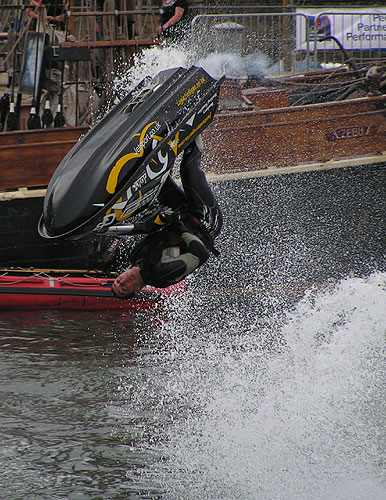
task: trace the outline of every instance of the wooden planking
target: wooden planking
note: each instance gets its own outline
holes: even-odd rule
[[[85,47],[93,49],[94,48],[109,48],[130,47],[134,48],[143,47],[150,47],[155,45],[157,43],[152,39],[132,39],[130,40],[104,40],[94,41],[88,40],[83,42],[81,41],[69,42],[69,41],[62,43],[62,47],[66,48],[70,48]]]
[[[280,89],[267,91],[266,89],[260,92],[256,92],[256,89],[245,89],[242,94],[255,106],[260,109],[287,107],[289,106],[289,95],[287,90]]]
[[[0,133],[0,147],[8,145],[16,145],[32,143],[48,142],[64,140],[78,139],[81,135],[86,133],[90,128],[86,126],[81,126],[77,127],[53,128],[30,130],[20,130]]]
[[[0,135],[0,189],[11,189],[47,185],[56,168],[68,152],[76,143],[81,135],[87,132],[88,127],[72,127],[60,129],[50,129],[27,131],[7,132]]]
[[[212,124],[204,134],[204,139],[208,150],[204,157],[204,166],[208,171],[223,172],[290,165],[335,159],[374,155],[386,150],[386,126],[385,115],[386,95],[335,102],[295,107],[282,107],[260,110],[253,109],[223,110],[217,113]],[[70,128],[7,132],[0,134],[0,189],[12,189],[47,185],[56,167],[82,134],[87,132],[87,127],[68,127]],[[273,100],[282,99],[280,92],[268,92],[267,99],[270,95]],[[248,98],[252,95],[249,89]]]
[[[231,113],[219,113],[209,128],[204,134],[204,140],[207,150],[204,160],[204,165],[207,170],[218,172],[234,171],[304,163],[377,154],[386,149],[386,123],[383,105],[386,101],[373,100],[364,98],[346,102],[333,103],[305,106],[301,108],[284,108],[266,111],[250,111]]]

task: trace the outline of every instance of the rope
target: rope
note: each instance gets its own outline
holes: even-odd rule
[[[54,277],[44,272],[38,272],[11,282],[1,283],[1,286],[16,285],[27,281],[33,278],[37,278],[48,279],[56,282],[60,282],[67,286],[80,287],[84,287],[86,284],[78,283],[74,283],[66,280],[70,275],[68,272],[65,276],[58,277]],[[102,278],[92,277],[94,276],[85,275],[85,278],[93,280],[94,282],[93,286],[98,286],[103,287],[110,286],[110,282],[106,279],[100,283],[96,281]],[[8,272],[4,272],[0,277],[5,277],[11,274]]]

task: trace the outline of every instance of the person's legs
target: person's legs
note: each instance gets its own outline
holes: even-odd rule
[[[177,184],[169,175],[166,180],[158,196],[158,200],[161,205],[167,206],[175,210],[181,209],[185,205],[187,205],[188,201],[186,196],[184,192]]]

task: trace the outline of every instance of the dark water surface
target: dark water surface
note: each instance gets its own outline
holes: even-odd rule
[[[22,312],[1,313],[0,323],[1,433],[0,466],[2,498],[29,499],[52,498],[127,498],[126,493],[130,488],[130,480],[126,478],[126,473],[144,460],[131,450],[136,432],[135,428],[123,439],[114,431],[120,420],[110,408],[119,400],[118,392],[122,367],[135,370],[135,359],[139,346],[135,345],[134,317],[129,314],[88,312]],[[145,329],[147,318],[136,324]]]
[[[284,300],[280,294],[245,290],[207,294],[189,290],[163,308],[133,314],[114,312],[2,312],[0,318],[0,498],[5,500],[104,499],[227,500],[311,500],[384,500],[386,492],[385,330],[386,274],[377,272],[367,279],[351,278],[328,290],[317,290],[300,300]]]
[[[386,343],[386,254],[385,184],[386,166],[364,168],[221,183],[215,187],[224,212],[224,228],[216,244],[221,251],[219,260],[213,258],[188,280],[188,290],[162,307],[134,314],[121,312],[0,312],[0,500],[114,500],[118,499],[209,500],[380,500],[386,499]],[[301,299],[300,289],[317,286]]]

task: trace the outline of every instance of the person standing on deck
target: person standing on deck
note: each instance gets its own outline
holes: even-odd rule
[[[31,0],[29,6],[28,15],[34,19],[43,22],[44,15],[39,18],[43,8],[47,19],[48,23],[54,24],[61,29],[65,28],[64,27],[65,13],[64,2],[61,0],[47,0],[43,2],[43,0]]]
[[[189,27],[189,11],[188,0],[164,0],[161,8],[160,25],[156,28],[157,35],[161,35],[171,41],[178,41],[183,39]]]

